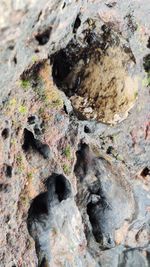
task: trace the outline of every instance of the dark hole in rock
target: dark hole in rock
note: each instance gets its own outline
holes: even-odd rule
[[[143,65],[146,72],[150,73],[150,54],[146,55],[143,59]]]
[[[37,196],[32,202],[28,212],[27,223],[27,227],[30,235],[31,235],[35,242],[35,246],[36,252],[38,259],[38,266],[41,266],[41,263],[43,259],[47,255],[48,258],[50,258],[50,239],[49,234],[51,223],[50,208],[50,204],[48,201],[48,194],[49,193],[45,192]]]
[[[32,205],[32,211],[36,217],[37,216],[40,214],[48,214],[48,208],[47,195],[47,191],[46,193],[42,193],[36,197],[33,201],[31,207]],[[28,211],[31,212],[31,210]]]
[[[149,37],[147,45],[147,49],[148,47],[150,50],[150,37]]]
[[[27,152],[28,151],[30,147],[34,148],[35,144],[34,145],[35,141],[34,136],[32,132],[31,132],[26,129],[24,131],[24,142],[22,147],[25,152]]]
[[[9,50],[13,50],[14,49],[14,45],[10,45],[8,48]]]
[[[58,174],[53,173],[47,180],[46,183],[48,191],[49,197],[52,198],[50,197],[54,198],[53,196],[58,199],[59,202],[66,199],[70,196],[71,196],[71,185],[69,181],[64,175]]]
[[[3,139],[7,139],[9,136],[9,128],[5,128],[5,130],[4,128],[1,134],[3,138]]]
[[[109,154],[113,154],[114,149],[113,146],[109,146],[107,149],[106,153]]]
[[[17,62],[17,57],[15,56],[14,55],[13,60],[13,61],[16,66]]]
[[[100,36],[93,31],[85,34],[85,45],[83,46],[78,43],[77,40],[70,42],[65,48],[60,50],[51,56],[52,69],[52,73],[55,84],[70,98],[74,111],[78,118],[82,120],[88,119],[100,121],[106,123],[114,124],[123,120],[128,116],[128,111],[132,108],[135,103],[138,89],[138,82],[136,74],[131,76],[131,73],[135,73],[135,63],[133,54],[127,41],[119,35],[111,30],[105,25],[103,25],[102,32]]]
[[[41,51],[39,49],[35,49],[34,51],[35,53],[39,53]]]
[[[111,238],[109,236],[108,240],[108,244],[111,244],[112,242]]]
[[[10,215],[6,215],[8,216],[5,216],[5,223],[8,223],[10,220],[11,219]]]
[[[38,41],[39,45],[46,45],[44,44],[48,43],[50,36],[50,34],[52,29],[50,26],[50,28],[45,30],[45,31],[42,32],[37,34],[35,37],[36,40]]]
[[[52,206],[57,204],[63,200],[67,199],[70,195],[71,197],[71,185],[68,179],[64,176],[60,174],[52,174],[46,181],[47,192],[42,193],[36,197],[35,198],[33,201],[29,210],[29,215],[31,215],[35,217],[37,217],[42,214],[48,214]]]
[[[91,133],[92,132],[90,128],[86,125],[84,127],[84,132],[87,133]]]
[[[60,52],[55,55],[52,71],[53,79],[54,77],[54,81],[59,87],[59,85],[67,76],[70,71],[72,66],[71,67],[71,63],[65,52],[65,50],[61,50]]]
[[[37,151],[46,159],[48,159],[50,155],[50,149],[48,145],[47,144],[43,144],[40,140],[35,139],[33,133],[30,131],[26,129],[24,131],[24,142],[22,146],[23,150],[26,152],[31,148],[36,151]]]
[[[147,177],[145,176],[150,175],[150,169],[147,167],[146,167],[142,170],[141,175],[143,177]]]
[[[70,194],[71,190],[70,184],[63,175],[59,175],[56,177],[56,181],[55,185],[56,189],[56,193],[58,196],[59,201],[61,202],[62,200],[67,199]]]
[[[30,124],[34,124],[36,119],[36,115],[35,117],[34,115],[29,117],[28,118],[27,122]]]
[[[5,169],[6,176],[11,178],[12,176],[12,166],[8,165],[6,165],[6,171]]]
[[[80,27],[81,23],[80,14],[78,14],[75,21],[73,28],[73,33],[75,34],[76,33],[78,28]]]

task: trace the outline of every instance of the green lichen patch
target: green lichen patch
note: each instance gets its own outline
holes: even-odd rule
[[[19,153],[18,152],[16,159],[16,163],[18,172],[21,174],[22,173],[24,169],[23,158],[21,154]]]
[[[23,87],[24,91],[27,91],[31,85],[30,86],[30,81],[28,80],[21,80],[21,84],[20,82],[22,89]]]
[[[64,154],[69,161],[71,158],[71,148],[69,144],[65,147],[64,152]]]
[[[71,172],[70,166],[69,166],[66,164],[63,165],[63,170],[66,175],[69,175]]]
[[[24,114],[26,114],[28,110],[26,106],[22,105],[21,104],[18,108],[19,113]]]

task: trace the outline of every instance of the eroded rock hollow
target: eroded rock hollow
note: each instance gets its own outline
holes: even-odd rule
[[[127,42],[118,34],[110,30],[107,26],[103,25],[101,34],[97,34],[95,28],[86,34],[85,37],[84,46],[80,46],[79,43],[70,43],[66,48],[59,51],[53,56],[53,76],[55,82],[61,90],[63,90],[70,99],[74,109],[79,119],[91,119],[105,123],[114,124],[121,121],[126,118],[130,109],[134,106],[138,93],[138,81],[136,71],[136,64],[134,56],[128,42]]]

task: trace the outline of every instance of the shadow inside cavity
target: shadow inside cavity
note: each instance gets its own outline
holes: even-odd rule
[[[40,154],[46,159],[48,159],[50,155],[50,149],[48,145],[47,144],[43,144],[40,140],[34,138],[34,136],[32,132],[26,129],[24,129],[24,142],[22,146],[23,150],[26,152],[28,152],[31,147],[34,151],[40,152],[38,153]]]
[[[76,153],[77,159],[74,171],[79,181],[78,181],[80,188],[82,188],[81,192],[77,196],[77,200],[84,198],[84,204],[85,212],[87,213],[88,217],[91,227],[93,236],[96,242],[100,245],[101,249],[109,249],[115,246],[113,235],[113,229],[109,222],[110,213],[113,212],[110,204],[103,190],[100,179],[98,179],[99,170],[96,171],[96,158],[90,149],[89,145],[85,143],[80,143],[79,149]],[[96,179],[94,182],[90,177],[94,171],[95,173]],[[84,194],[86,196],[81,196],[80,194]],[[83,217],[83,222],[85,219]],[[88,232],[87,237],[88,239]]]
[[[36,41],[37,39],[38,44],[42,46],[43,45],[47,44],[50,38],[51,30],[52,32],[52,27],[51,27],[47,29],[42,32],[38,33],[35,37]]]

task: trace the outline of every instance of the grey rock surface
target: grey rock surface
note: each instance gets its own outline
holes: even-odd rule
[[[150,266],[150,116],[150,84],[149,80],[150,70],[149,51],[150,25],[149,17],[150,11],[150,3],[145,0],[108,1],[104,0],[78,0],[8,1],[0,0],[0,133],[0,267],[46,266],[57,267],[128,267],[135,266],[146,267]],[[135,66],[134,71],[138,81],[138,91],[135,96],[135,101],[132,108],[120,123],[112,124],[106,124],[82,117],[82,108],[86,108],[84,102],[78,109],[78,101],[74,107],[71,97],[76,95],[80,90],[81,80],[85,78],[88,84],[88,73],[84,72],[94,55],[101,58],[101,54],[109,56],[108,52],[117,41],[114,35],[127,44],[124,48],[134,61]],[[53,172],[65,177],[67,182],[57,183],[57,178],[53,180]],[[49,199],[48,192],[52,192]]]

